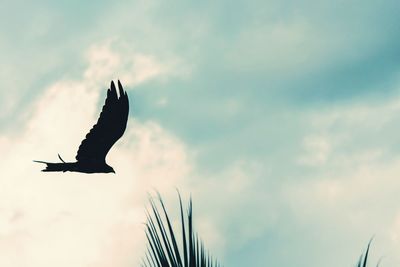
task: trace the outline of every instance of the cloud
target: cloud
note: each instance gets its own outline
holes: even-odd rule
[[[355,245],[365,241],[371,236],[375,234],[377,240],[374,245],[378,251],[374,255],[384,254],[388,259],[388,265],[396,265],[400,260],[397,252],[400,248],[400,244],[397,237],[398,221],[400,210],[396,203],[400,182],[398,178],[400,158],[396,146],[398,139],[395,133],[399,132],[398,116],[400,109],[399,95],[394,98],[386,101],[339,106],[311,116],[309,131],[304,140],[312,140],[310,149],[310,144],[306,142],[305,155],[299,154],[299,158],[302,163],[308,165],[307,172],[302,171],[299,176],[292,180],[283,187],[281,198],[286,201],[285,208],[290,220],[296,222],[296,229],[306,229],[303,234],[297,233],[297,239],[307,236],[321,245],[330,242],[331,249],[335,248],[337,253],[331,257],[337,258],[338,252],[343,260],[346,254],[350,255],[349,251],[354,251]],[[317,265],[325,262],[330,262],[328,254],[325,259],[317,258],[313,264]],[[344,241],[348,244],[340,246]],[[312,249],[316,254],[320,251]],[[338,261],[331,265],[336,266]],[[327,240],[322,240],[321,235]],[[332,266],[327,263],[324,266]]]
[[[190,180],[189,186],[194,199],[196,221],[201,238],[205,241],[207,248],[215,254],[222,262],[227,263],[232,262],[231,258],[234,251],[240,250],[266,232],[274,230],[278,217],[279,203],[281,200],[275,192],[276,188],[273,184],[272,180],[268,181],[264,180],[265,168],[259,162],[242,160],[234,163],[218,172],[214,171],[201,172],[199,169],[194,178]]]
[[[94,45],[90,48],[86,54],[86,58],[90,63],[84,74],[84,79],[91,81],[95,81],[118,76],[119,79],[123,80],[125,84],[132,86],[137,85],[152,78],[157,77],[158,79],[175,74],[181,63],[176,58],[172,59],[170,58],[163,62],[151,55],[146,55],[137,52],[127,43],[118,38],[114,38],[106,42]],[[117,52],[119,51],[125,51],[125,53]]]
[[[246,160],[239,161],[218,171],[211,168],[202,172],[190,186],[194,193],[195,199],[201,199],[200,209],[196,212],[209,215],[199,220],[206,239],[211,241],[209,246],[221,255],[225,255],[223,263],[239,266],[246,263],[256,267],[266,262],[272,265],[289,266],[333,266],[349,264],[357,260],[357,256],[371,236],[375,234],[373,258],[385,255],[386,264],[395,266],[400,260],[396,253],[400,249],[397,235],[399,211],[396,204],[400,181],[398,177],[400,159],[398,155],[399,110],[399,96],[389,100],[380,100],[339,105],[314,112],[303,111],[298,113],[295,119],[302,122],[302,130],[293,134],[288,132],[283,140],[290,140],[291,150],[286,152],[284,160],[276,160],[274,146],[270,147],[271,158]]]
[[[40,173],[41,166],[31,161],[35,159],[57,161],[56,154],[60,153],[65,159],[72,161],[80,142],[95,122],[99,113],[99,102],[103,103],[106,88],[111,78],[121,78],[126,90],[129,90],[138,84],[154,79],[165,79],[170,73],[172,64],[160,62],[153,56],[124,50],[112,50],[112,41],[90,47],[88,54],[88,67],[80,79],[59,81],[49,86],[38,100],[29,110],[25,127],[18,133],[0,136],[0,143],[3,155],[0,165],[2,172],[0,180],[0,194],[3,198],[0,202],[0,265],[13,267],[22,266],[75,266],[79,267],[100,266],[130,266],[141,258],[145,242],[143,234],[144,209],[147,192],[155,188],[162,191],[178,186],[191,169],[190,157],[187,148],[182,142],[156,123],[149,121],[140,122],[131,117],[125,134],[111,151],[106,161],[116,169],[117,175],[85,175],[73,173]]]
[[[329,155],[330,149],[330,145],[329,141],[325,139],[327,138],[316,136],[309,136],[304,139],[304,146],[306,151],[304,155],[299,159],[299,163],[302,164],[309,165],[313,166],[322,164],[326,162]]]

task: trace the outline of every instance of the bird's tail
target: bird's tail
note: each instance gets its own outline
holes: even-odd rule
[[[38,161],[34,160],[34,162],[45,164],[46,164],[46,168],[41,171],[46,172],[61,172],[72,171],[73,167],[75,163],[67,163],[58,155],[60,159],[63,162],[59,163],[53,163],[42,161]]]

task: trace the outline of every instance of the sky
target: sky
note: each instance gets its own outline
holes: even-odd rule
[[[19,267],[70,267],[137,267],[145,252],[144,222],[149,193],[160,192],[166,201],[168,209],[177,221],[177,188],[186,202],[193,197],[196,229],[210,252],[226,266],[338,267],[354,265],[372,236],[372,264],[382,257],[381,266],[400,266],[400,55],[399,2],[390,0],[378,1],[182,1],[141,0],[137,1],[44,1],[26,2],[4,0],[0,9],[0,170],[0,266]],[[117,174],[42,173],[40,166],[31,160],[58,161],[58,152],[66,161],[73,161],[80,142],[98,118],[110,81],[121,79],[130,99],[130,116],[126,132],[109,153],[107,160]]]

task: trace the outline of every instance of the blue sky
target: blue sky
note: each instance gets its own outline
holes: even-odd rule
[[[79,144],[80,139],[96,117],[103,100],[103,92],[110,80],[120,78],[127,88],[131,101],[132,134],[119,144],[114,161],[131,155],[134,167],[122,167],[127,172],[115,194],[129,183],[140,189],[126,195],[159,188],[173,203],[175,186],[192,195],[199,218],[199,231],[212,251],[227,266],[352,266],[371,236],[375,235],[373,258],[385,255],[382,265],[394,266],[400,262],[400,208],[398,204],[399,143],[400,71],[398,1],[241,1],[199,2],[177,1],[99,1],[95,3],[41,1],[34,4],[8,1],[0,11],[0,48],[2,56],[0,71],[0,141],[9,169],[18,157],[15,151],[36,157],[51,157],[64,150],[67,158],[73,159],[75,147],[54,141],[40,151],[48,132]],[[2,177],[4,183],[10,187],[2,208],[8,211],[2,218],[9,221],[17,211],[25,215],[39,207],[29,207],[29,201],[17,205],[12,202],[25,190],[17,189],[26,180]],[[41,206],[42,213],[33,219],[26,215],[17,227],[10,220],[3,234],[10,239],[16,232],[39,233],[34,223],[51,221],[65,211],[50,211]],[[104,216],[99,213],[90,218],[88,209],[96,204],[81,196],[87,205],[65,207],[77,224]],[[34,247],[57,238],[49,232],[39,243],[25,244],[23,238],[13,242],[25,248],[27,258],[44,267],[40,257],[32,258]],[[74,266],[107,266],[107,259],[89,260],[83,256],[74,258]],[[52,201],[51,182],[35,173],[48,191],[29,191],[33,196],[44,193],[47,203]],[[118,222],[110,220],[105,228],[96,228],[99,232],[129,221],[129,217],[121,217]],[[117,254],[112,259],[128,267],[130,254]],[[128,212],[139,214],[143,199],[139,198]],[[54,114],[65,113],[65,107],[71,112],[61,115],[70,129],[66,130]],[[89,178],[80,185],[96,189],[96,180]],[[59,185],[66,202],[70,196],[68,189]],[[69,106],[59,98],[77,96]],[[6,258],[7,266],[19,266],[19,261]],[[45,128],[37,126],[44,117],[49,122]],[[115,200],[116,207],[122,207],[126,198]],[[121,247],[141,246],[127,241]],[[66,256],[64,247],[54,255]],[[65,227],[74,233],[67,223],[53,227]],[[103,184],[111,183],[107,177],[101,177]],[[13,254],[20,247],[16,246],[9,249]],[[154,178],[166,173],[167,179]],[[129,172],[142,174],[132,178]],[[3,236],[3,245],[11,241]],[[28,171],[39,171],[35,165]],[[78,112],[87,111],[87,118]],[[114,214],[111,205],[107,214]],[[143,156],[137,161],[136,152]]]

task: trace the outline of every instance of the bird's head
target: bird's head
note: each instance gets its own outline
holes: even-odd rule
[[[111,166],[107,165],[105,166],[107,166],[105,172],[108,173],[114,173],[115,175],[115,172],[113,168]]]

